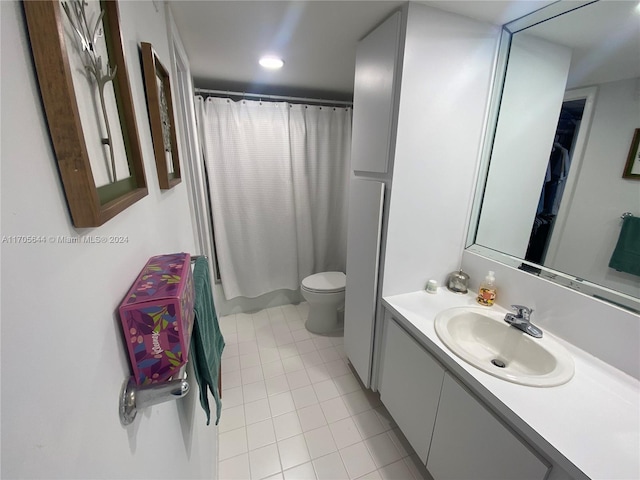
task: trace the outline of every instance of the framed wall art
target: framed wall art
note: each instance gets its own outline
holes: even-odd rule
[[[156,164],[160,189],[169,189],[181,182],[180,169],[177,141],[177,137],[170,85],[170,76],[160,61],[151,44],[146,42],[141,42],[141,49],[146,95]]]
[[[628,156],[623,174],[623,178],[633,179],[640,180],[640,129],[635,129]]]
[[[23,2],[33,57],[53,147],[74,227],[98,227],[148,194],[141,150],[120,27],[117,0],[32,0]]]

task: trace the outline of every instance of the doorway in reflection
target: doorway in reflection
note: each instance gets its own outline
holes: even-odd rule
[[[570,168],[577,137],[587,99],[578,99],[563,102],[562,108],[556,130],[554,143],[550,155],[544,182],[542,187],[537,210],[529,241],[525,259],[538,264],[544,264],[545,258],[556,218],[563,195]]]

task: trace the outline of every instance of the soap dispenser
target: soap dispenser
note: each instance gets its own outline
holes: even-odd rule
[[[461,270],[450,273],[447,280],[447,289],[455,293],[466,294],[468,290],[469,275]]]
[[[495,275],[493,271],[489,271],[483,282],[481,283],[478,294],[476,301],[480,304],[486,306],[491,306],[495,303],[496,294]]]

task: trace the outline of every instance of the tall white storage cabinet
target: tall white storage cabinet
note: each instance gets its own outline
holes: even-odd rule
[[[360,42],[357,51],[356,70],[354,92],[354,106],[352,148],[352,177],[350,189],[348,238],[347,245],[347,269],[344,333],[345,351],[364,385],[370,386],[374,332],[378,293],[380,249],[382,235],[385,189],[390,185],[390,154],[394,135],[393,126],[399,55],[399,41],[401,26],[401,12],[396,12]]]
[[[344,326],[345,350],[354,368],[368,388],[371,367],[377,292],[380,244],[384,191],[384,182],[355,178],[351,180],[349,202],[349,228],[347,246],[348,257],[347,266],[346,292],[349,292],[345,299],[345,322]]]
[[[354,105],[357,105],[353,113],[352,150],[352,170],[366,176],[369,173],[387,174],[392,134],[392,123],[394,111],[394,98],[396,74],[399,60],[399,45],[401,21],[401,12],[396,12],[360,42],[357,49],[354,91]]]
[[[459,268],[467,222],[467,211],[470,204],[499,36],[499,28],[410,1],[366,36],[358,45],[355,76],[352,151],[352,180],[384,183],[384,200],[378,229],[360,219],[376,217],[380,203],[377,198],[370,201],[355,201],[349,208],[345,312],[345,351],[362,382],[376,390],[378,382],[378,353],[381,347],[383,316],[379,303],[380,296],[400,294],[423,289],[430,278],[443,282],[447,274]]]

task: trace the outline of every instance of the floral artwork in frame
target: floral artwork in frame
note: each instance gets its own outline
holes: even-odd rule
[[[640,128],[636,128],[634,133],[625,167],[623,174],[623,178],[631,179],[640,180]]]
[[[23,3],[33,58],[53,148],[73,225],[78,228],[100,226],[142,198],[148,193],[119,20],[119,8],[117,0],[30,0]]]
[[[169,74],[160,61],[151,44],[146,42],[141,42],[142,59],[145,87],[150,124],[158,177],[160,188],[164,190],[169,189],[181,182],[180,168],[174,112],[173,107]]]

